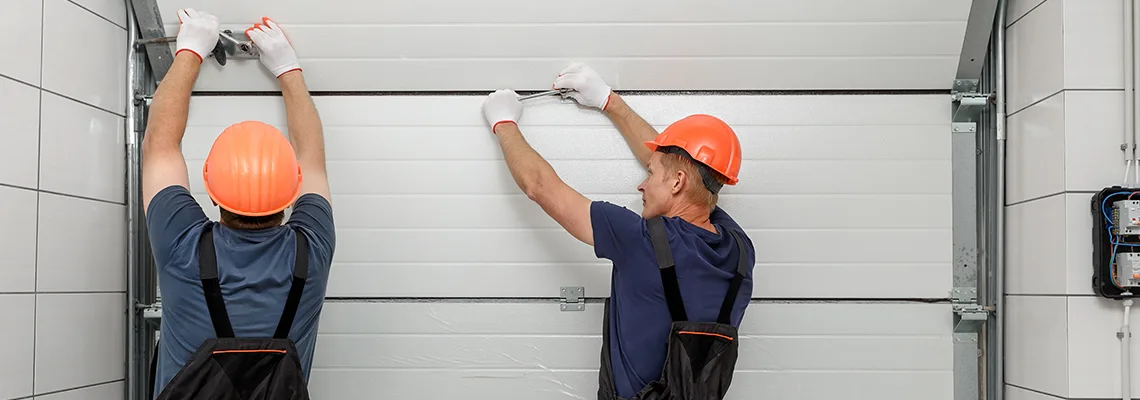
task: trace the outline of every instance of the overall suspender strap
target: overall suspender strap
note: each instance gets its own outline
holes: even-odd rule
[[[204,295],[217,338],[233,338],[234,334],[224,303],[221,291],[218,272],[217,262],[213,240],[212,224],[207,223],[204,228],[199,241],[199,272]]]
[[[738,252],[738,265],[730,284],[727,294],[723,301],[717,322],[721,324],[730,324],[732,310],[745,274],[747,270],[747,256],[746,249],[737,231],[733,230],[728,230],[735,241]]]
[[[657,217],[646,220],[661,277],[667,303],[673,321],[684,321],[688,320],[679,288],[674,259],[669,246],[664,217]]]
[[[309,248],[307,238],[303,232],[298,229],[294,229],[296,237],[296,247],[293,276],[290,291],[281,318],[274,334],[274,338],[281,339],[287,338],[296,314],[303,292],[307,277],[309,257]]]

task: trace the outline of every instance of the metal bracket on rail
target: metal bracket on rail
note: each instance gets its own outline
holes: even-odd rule
[[[953,312],[961,317],[954,327],[954,333],[975,333],[979,331],[981,326],[988,320],[990,311],[984,306],[977,304],[977,292],[976,288],[970,287],[966,288],[961,287],[952,289],[952,295],[951,300]]]
[[[231,30],[227,29],[219,32],[219,39],[214,48],[206,57],[213,57],[221,66],[225,66],[228,59],[258,59],[260,55],[259,51],[255,45],[251,40],[236,38]],[[141,47],[152,44],[158,44],[173,43],[177,40],[176,36],[143,39],[136,41],[136,45]]]
[[[561,292],[560,307],[561,311],[582,311],[585,309],[584,290],[584,286],[570,286],[566,287],[561,287],[560,294]]]
[[[979,82],[975,79],[960,79],[955,81],[951,95],[951,99],[954,104],[954,109],[952,119],[953,122],[973,122],[977,120],[982,110],[993,101],[993,94],[989,93],[979,93],[978,88]]]

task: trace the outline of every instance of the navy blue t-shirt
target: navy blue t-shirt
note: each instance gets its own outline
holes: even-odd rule
[[[668,334],[672,321],[664,295],[664,291],[645,219],[632,210],[606,202],[596,201],[591,206],[595,256],[613,261],[609,323],[610,327],[610,358],[617,394],[625,399],[631,397],[651,382],[660,378],[665,359]],[[719,232],[711,232],[677,217],[667,218],[665,225],[676,266],[676,272],[687,315],[691,321],[715,322],[737,265],[739,249],[731,235],[725,229],[737,229],[746,246],[748,271],[738,293],[731,317],[731,324],[738,327],[751,296],[753,287],[752,272],[755,261],[755,252],[751,241],[740,226],[725,212],[717,206],[711,214],[710,221]]]
[[[198,203],[184,186],[174,185],[163,189],[152,199],[147,211],[147,226],[157,268],[163,311],[154,396],[157,396],[206,339],[216,337],[203,294],[198,267],[198,241],[206,224],[213,224],[215,250],[222,294],[234,333],[239,337],[268,337],[273,335],[283,310],[291,285],[296,248],[294,227],[306,235],[310,245],[308,277],[289,336],[295,342],[305,378],[309,376],[322,306],[335,244],[333,217],[330,203],[319,194],[304,194],[296,201],[286,225],[258,230],[236,230],[209,220]]]

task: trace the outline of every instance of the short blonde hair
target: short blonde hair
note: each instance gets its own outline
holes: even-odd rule
[[[661,163],[669,172],[676,171],[681,171],[685,172],[687,180],[683,195],[687,199],[698,205],[706,206],[711,210],[716,206],[719,198],[719,189],[729,180],[725,176],[694,160],[680,149],[675,147],[663,147],[658,150],[662,153]],[[706,176],[713,181],[714,182],[706,182]],[[714,188],[709,188],[710,183]]]

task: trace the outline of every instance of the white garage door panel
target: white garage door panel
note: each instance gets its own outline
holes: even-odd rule
[[[339,0],[316,3],[251,1],[237,4],[214,0],[197,2],[191,6],[220,16],[224,27],[240,33],[266,15],[278,21],[291,37],[312,89],[344,91],[375,90],[485,90],[499,88],[546,89],[557,72],[574,60],[592,63],[617,89],[919,89],[948,88],[954,78],[970,8],[969,0],[780,1],[776,0],[698,2],[636,0],[616,5],[603,1],[540,4],[518,0],[466,2],[456,0],[401,3],[390,1]],[[200,90],[275,90],[275,80],[254,60],[232,60],[225,68],[209,62],[196,86]],[[159,2],[169,35],[177,33],[176,9],[188,5],[173,0]]]
[[[630,0],[619,2],[604,0],[577,0],[571,8],[517,0],[484,0],[477,2],[438,0],[411,2],[392,0],[357,1],[353,0],[330,0],[319,4],[270,0],[247,0],[239,2],[224,0],[196,0],[192,7],[217,14],[224,24],[257,23],[263,15],[298,24],[441,24],[564,23],[585,22],[604,23],[699,22],[868,22],[965,21],[971,3],[965,0],[801,0],[793,2],[765,0],[743,2],[736,0],[714,0],[695,3],[685,0]],[[164,20],[171,24],[177,21],[175,11],[188,5],[176,0],[157,0]],[[558,7],[555,13],[550,7]]]
[[[664,126],[693,113],[713,113],[734,127],[759,126],[767,127],[784,126],[810,127],[815,126],[912,126],[919,125],[947,127],[951,115],[946,95],[634,95],[622,96],[638,114],[653,126]],[[486,127],[481,109],[485,96],[452,96],[448,95],[398,96],[318,96],[314,100],[326,127],[342,126],[355,127]],[[286,121],[282,99],[274,96],[194,96],[191,101],[188,124],[192,126],[224,126],[246,119],[255,119],[283,127]],[[606,116],[596,110],[559,102],[556,98],[528,100],[521,123],[525,128],[542,126],[571,127],[595,126],[613,129]]]
[[[327,303],[321,325],[312,383],[315,396],[338,398],[441,398],[454,395],[472,399],[492,399],[510,392],[512,398],[592,398],[597,386],[602,305],[590,303],[583,312],[560,312],[555,304],[487,303]],[[826,398],[873,399],[947,398],[951,393],[952,342],[948,336],[951,328],[946,305],[912,304],[752,304],[741,328],[741,354],[730,398],[738,399]]]
[[[704,111],[723,117],[739,132],[745,153],[741,184],[726,189],[720,203],[748,231],[759,250],[753,297],[893,298],[936,298],[948,296],[950,282],[951,244],[950,147],[944,96],[628,96],[629,102],[658,129],[687,114]],[[610,264],[594,257],[592,249],[574,239],[520,192],[502,160],[502,153],[478,112],[483,96],[324,96],[315,98],[326,127],[328,160],[337,221],[338,245],[328,295],[338,297],[553,297],[561,286],[584,286],[589,297],[608,296]],[[568,183],[595,200],[609,201],[640,212],[640,197],[635,188],[645,175],[619,134],[601,113],[545,98],[528,105],[522,124],[528,139]],[[201,165],[212,141],[226,125],[245,119],[260,119],[284,128],[283,107],[277,97],[194,97],[184,148],[194,194],[214,219],[218,215],[202,188]]]

